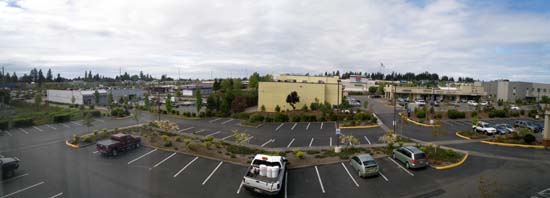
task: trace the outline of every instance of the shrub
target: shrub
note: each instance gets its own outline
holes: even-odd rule
[[[178,135],[175,139],[176,142],[182,142],[180,135],[179,137]]]
[[[292,122],[300,122],[301,120],[301,116],[297,115],[296,116],[292,116],[291,119]]]
[[[478,116],[478,112],[474,111],[475,112],[471,112],[471,117],[477,117]]]
[[[250,118],[250,113],[242,112],[238,112],[240,113],[236,113],[231,116],[236,119],[241,119],[246,120]]]
[[[362,113],[358,113],[353,116],[354,121],[355,120],[362,121],[372,120],[374,116],[370,113],[366,112],[360,112]]]
[[[172,142],[170,141],[164,141],[163,146],[166,147],[171,147],[172,146]]]
[[[245,146],[234,145],[230,145],[227,147],[227,151],[233,154],[242,154],[247,155],[259,153],[262,153],[258,151],[258,150],[250,148]]]
[[[204,147],[208,149],[210,149],[210,148],[212,144],[212,142],[210,141],[206,141],[204,142],[203,143]]]
[[[314,115],[307,114],[303,114],[301,118],[301,121],[308,122],[313,122],[317,121],[317,117]]]
[[[303,111],[308,111],[308,106],[305,104],[304,104],[301,109]]]
[[[528,112],[528,116],[532,118],[535,118],[538,113],[537,110],[531,110]]]
[[[191,117],[196,117],[196,113],[194,112],[192,112],[191,115]]]
[[[206,117],[206,113],[204,112],[200,112],[199,115],[199,117],[203,118]],[[178,114],[179,116],[179,111]]]
[[[510,112],[510,116],[513,117],[519,117],[520,116],[520,112],[514,111],[512,112]]]
[[[30,118],[20,118],[18,119],[14,119],[13,122],[13,127],[25,127],[32,126],[34,120]]]
[[[249,117],[249,121],[253,123],[258,122],[262,122],[264,120],[264,116],[260,114],[253,114]]]
[[[285,114],[280,113],[276,113],[274,117],[274,121],[277,122],[287,122],[289,119],[287,115]]]
[[[453,109],[449,109],[448,111],[448,115],[449,119],[458,119],[465,118],[465,113],[463,112],[458,111]]]
[[[83,113],[84,115],[89,114],[93,117],[101,117],[101,112],[98,110],[87,110],[83,111]]]
[[[111,115],[115,117],[124,117],[129,115],[129,112],[122,108],[118,107],[111,109]]]
[[[523,138],[524,142],[527,144],[531,144],[536,141],[536,137],[531,134],[526,134]]]
[[[92,142],[92,136],[90,135],[84,135],[86,136],[82,136],[82,141],[88,143]]]
[[[205,141],[210,141],[211,143],[214,139],[214,137],[210,135],[208,135],[207,137],[206,135]]]
[[[426,118],[426,111],[422,110],[419,110],[415,112],[417,118],[422,118],[420,119]]]
[[[184,143],[187,147],[191,142],[191,139],[187,138],[184,139]]]
[[[168,135],[161,135],[161,139],[164,141],[167,141],[169,137]]]
[[[303,151],[297,151],[296,153],[295,151],[295,156],[301,159],[303,159],[305,154]]]
[[[73,134],[73,136],[72,140],[73,138],[72,143],[74,144],[78,144],[80,140],[80,137],[75,134]]]
[[[1,120],[3,121],[0,121],[0,130],[8,130],[9,126],[9,121],[5,120]]]
[[[53,116],[53,122],[55,123],[59,123],[66,122],[70,121],[71,117],[71,114],[58,114]]]
[[[491,110],[493,111],[489,112],[489,117],[492,118],[498,117],[499,118],[505,118],[506,116],[506,111],[504,110]]]

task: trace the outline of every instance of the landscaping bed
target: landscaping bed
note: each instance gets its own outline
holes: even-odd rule
[[[489,137],[482,133],[477,133],[472,130],[468,130],[466,131],[462,131],[458,132],[458,134],[469,138],[472,139],[482,139],[487,138]]]
[[[458,163],[459,162],[464,158],[465,154],[449,149],[443,149],[438,146],[435,146],[430,145],[426,146],[416,146],[425,153],[430,165],[435,166],[446,166],[452,164]]]
[[[504,143],[513,144],[534,145],[543,145],[543,141],[541,140],[536,140],[536,138],[531,132],[526,129],[521,129],[517,132],[515,132],[502,135],[498,135],[494,137],[489,141],[493,142]]]

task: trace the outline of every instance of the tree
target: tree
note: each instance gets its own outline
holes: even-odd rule
[[[135,108],[134,113],[132,118],[136,121],[136,122],[138,125],[140,120],[141,114],[141,109],[139,108]]]
[[[172,112],[173,106],[172,108],[172,103],[171,98],[173,97],[169,94],[168,94],[165,100],[165,108],[167,112]]]
[[[51,70],[52,69],[48,69],[46,77],[46,81],[48,82],[52,82],[53,80],[53,76]]]
[[[74,96],[74,94],[71,98],[71,102],[74,106],[76,100]]]
[[[278,105],[276,105],[275,110],[276,112],[280,112],[281,110],[280,106]]]
[[[372,86],[368,88],[368,92],[371,94],[375,94],[378,90],[378,87]]]
[[[98,105],[99,105],[100,99],[100,95],[98,91],[99,90],[95,90],[94,94],[95,104]]]
[[[261,107],[261,112],[265,112],[266,110],[265,106],[263,104]]]
[[[39,89],[35,95],[34,101],[36,106],[39,107],[41,105],[42,101],[42,94],[40,90]]]
[[[300,102],[300,98],[297,93],[298,92],[294,91],[292,92],[287,96],[286,101],[293,109],[294,110],[296,109],[295,104],[299,102]]]
[[[244,132],[240,132],[236,130],[234,130],[233,133],[234,135],[233,136],[235,140],[236,143],[240,145],[244,142],[249,140],[250,139],[250,135],[249,134]]]
[[[92,119],[91,114],[92,113],[86,112],[83,113],[83,119],[82,121],[84,125],[85,126],[88,128],[89,131],[89,127],[93,126],[92,125],[92,121],[93,123]]]
[[[107,102],[108,106],[111,107],[114,101],[113,97],[112,92],[110,92],[108,93]]]
[[[238,96],[232,101],[231,106],[231,111],[234,113],[242,112],[246,109],[247,105],[247,102],[246,97],[242,96]]]
[[[200,89],[195,89],[194,93],[196,98],[195,107],[196,105],[196,112],[199,113],[202,107],[202,103],[203,101]]]
[[[182,96],[181,91],[179,88],[177,89],[176,90],[175,94],[177,98],[181,97]]]
[[[352,135],[341,135],[340,138],[340,143],[345,144],[343,145],[350,144],[348,145],[353,146],[355,144],[359,144],[359,139],[355,137]]]
[[[45,78],[41,69],[40,69],[38,73],[38,80],[37,80],[39,84],[43,83],[45,80]]]
[[[255,72],[250,76],[249,80],[248,87],[251,88],[255,89],[259,87],[258,86],[260,79],[260,75],[256,72]]]
[[[147,110],[149,109],[150,105],[149,95],[150,94],[146,93],[144,95],[144,104]]]

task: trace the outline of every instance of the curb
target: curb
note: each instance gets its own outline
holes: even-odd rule
[[[465,154],[462,160],[456,163],[444,166],[434,166],[433,168],[437,170],[444,170],[456,167],[461,165],[465,162],[469,155],[470,154],[466,153]]]
[[[519,147],[524,148],[541,149],[545,149],[545,147],[541,145],[533,145],[517,144],[507,143],[503,143],[488,141],[479,141],[482,143],[493,145],[508,147]]]
[[[345,129],[350,129],[365,128],[375,128],[380,126],[378,125],[368,125],[364,126],[354,126],[340,127],[338,128]]]
[[[121,120],[128,119],[132,117],[132,115],[128,115],[130,116],[122,117],[114,117],[113,119],[117,120]]]
[[[471,140],[471,138],[464,136],[460,134],[458,133],[460,132],[456,132],[455,135],[459,137],[467,140]]]
[[[407,121],[420,126],[429,127],[439,127],[442,125],[435,125],[420,123],[416,121],[410,119],[406,117],[401,113],[399,115]]]
[[[70,141],[66,140],[65,143],[66,145],[72,148],[77,149],[81,147],[78,145],[72,144],[68,142]]]

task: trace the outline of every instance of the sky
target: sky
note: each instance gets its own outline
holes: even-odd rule
[[[451,76],[469,76],[481,80],[507,79],[521,81],[550,83],[550,0],[515,1],[511,0],[464,0],[345,0],[275,0],[147,0],[0,0],[0,65],[8,72],[26,73],[32,68],[52,69],[53,73],[68,77],[83,76],[86,69],[107,76],[115,76],[121,72],[136,73],[141,70],[159,78],[162,74],[177,78],[244,77],[256,71],[262,74],[301,73],[319,74],[326,71],[397,72],[428,72]]]

